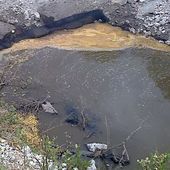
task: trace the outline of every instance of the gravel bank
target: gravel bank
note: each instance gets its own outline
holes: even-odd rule
[[[32,0],[28,1],[24,0],[15,0],[17,1],[9,0],[0,0],[1,5],[0,12],[1,29],[0,30],[0,38],[10,31],[13,26],[18,27],[18,26],[27,27],[33,25],[40,26],[38,25],[43,25],[43,16],[54,17],[50,19],[58,20],[76,14],[97,9],[101,9],[105,16],[109,18],[109,23],[114,26],[118,26],[133,33],[140,33],[145,35],[154,37],[159,40],[168,44],[170,43],[170,2],[167,0],[104,0],[66,0]],[[5,24],[9,24],[7,30]]]
[[[10,170],[22,170],[20,169],[27,170],[41,170],[41,168],[43,164],[43,156],[35,153],[33,152],[32,151],[28,145],[27,147],[27,145],[19,149],[11,146],[9,144],[6,140],[0,138],[0,163]],[[59,165],[55,165],[53,161],[48,160],[48,170],[67,170],[67,165],[66,163],[62,163]],[[90,165],[87,169],[88,170],[96,170],[95,161],[93,160],[91,160]],[[75,167],[74,170],[78,170],[79,169]]]

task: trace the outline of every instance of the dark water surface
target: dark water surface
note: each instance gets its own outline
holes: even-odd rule
[[[15,93],[8,95],[7,99],[17,101],[24,93],[24,98],[44,99],[48,95],[50,96],[49,101],[53,103],[55,108],[60,112],[58,116],[47,113],[40,113],[39,117],[40,121],[40,125],[42,133],[45,131],[52,137],[56,137],[56,143],[63,144],[67,140],[77,143],[82,144],[90,142],[101,142],[108,143],[110,147],[117,144],[122,141],[146,119],[141,130],[140,130],[128,141],[127,146],[131,161],[131,164],[124,169],[130,170],[136,170],[136,160],[145,157],[150,153],[156,151],[165,152],[170,151],[170,60],[170,53],[162,52],[146,49],[128,49],[120,51],[104,52],[87,52],[69,51],[50,48],[43,48],[45,49],[22,52],[34,57],[20,66],[18,74],[19,77],[18,82],[22,79],[30,78],[31,82],[26,89],[15,89],[11,86],[6,92],[16,91]],[[79,127],[74,127],[64,122],[64,121],[70,110],[81,113],[82,109],[89,120],[90,124],[88,128],[85,132]],[[83,139],[91,130],[96,134],[89,139]],[[71,135],[71,139],[67,138]]]

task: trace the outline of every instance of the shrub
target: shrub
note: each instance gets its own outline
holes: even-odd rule
[[[144,158],[146,159],[137,160],[137,161],[142,169],[143,170],[168,170],[168,164],[170,167],[170,155],[169,153],[159,154],[158,152],[154,152],[156,153],[149,155],[151,156]]]

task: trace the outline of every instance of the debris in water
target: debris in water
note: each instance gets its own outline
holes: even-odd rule
[[[46,101],[42,103],[42,107],[45,112],[49,113],[53,113],[58,114],[58,111],[54,108],[50,102]]]
[[[69,105],[67,106],[66,107],[66,112],[68,115],[66,119],[65,118],[65,122],[66,122],[72,125],[76,125],[80,124],[80,114],[78,110],[74,107],[70,105]]]
[[[66,119],[65,121],[68,123],[70,123],[72,125],[78,125],[79,123],[79,116],[75,113],[71,113]]]

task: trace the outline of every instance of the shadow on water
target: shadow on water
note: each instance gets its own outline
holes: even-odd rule
[[[31,82],[24,89],[13,87],[6,87],[3,93],[6,100],[10,102],[14,101],[17,103],[24,100],[24,98],[44,99],[48,95],[51,97],[49,99],[60,114],[58,116],[47,113],[41,112],[39,116],[40,125],[42,133],[46,133],[52,137],[56,137],[56,143],[61,144],[66,142],[79,143],[83,148],[84,143],[93,142],[101,142],[108,143],[110,147],[119,143],[127,137],[132,131],[138,127],[142,120],[148,118],[141,130],[136,133],[127,145],[131,161],[131,164],[124,169],[130,170],[137,170],[137,165],[136,160],[144,157],[156,150],[163,152],[170,150],[170,135],[169,131],[170,127],[169,121],[170,117],[169,111],[170,107],[169,93],[170,89],[168,82],[170,81],[169,72],[170,57],[169,53],[156,51],[147,49],[128,49],[120,51],[104,52],[84,52],[60,50],[51,48],[46,48],[39,50],[32,50],[24,52],[33,58],[19,66],[17,76],[17,82],[31,77]],[[81,127],[71,125],[65,121],[66,117],[71,114],[78,115],[83,110],[89,119],[90,125],[88,131],[83,131]],[[95,135],[90,138],[84,138],[89,134],[89,130],[95,131]],[[108,129],[106,126],[106,119],[107,123]]]

